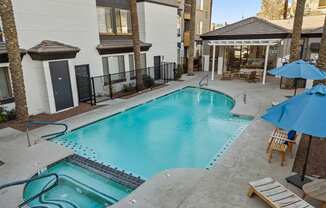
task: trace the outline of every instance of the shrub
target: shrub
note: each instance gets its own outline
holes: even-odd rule
[[[0,123],[1,123],[12,120],[16,119],[16,112],[15,110],[11,110],[9,111],[1,107],[0,108]]]
[[[152,88],[154,85],[155,84],[153,79],[149,76],[147,75],[143,75],[143,83],[145,88]]]
[[[130,84],[124,84],[123,87],[123,91],[126,92],[130,92],[134,90],[134,87],[132,83],[128,83]]]
[[[183,73],[183,69],[181,65],[178,65],[175,72],[175,80],[179,80],[181,77]]]

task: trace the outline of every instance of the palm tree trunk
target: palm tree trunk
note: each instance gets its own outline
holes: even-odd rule
[[[137,9],[137,5],[136,0],[130,0],[130,8],[132,29],[132,33],[133,47],[135,64],[136,74],[136,86],[137,90],[144,90],[143,77],[140,60],[140,48],[139,31],[139,27]]]
[[[320,45],[319,56],[317,62],[317,66],[321,69],[322,69],[326,70],[326,15],[325,17],[324,24],[323,33]]]
[[[28,111],[27,107],[25,89],[24,80],[21,62],[21,56],[18,41],[18,37],[15,22],[14,14],[11,0],[0,0],[0,14],[3,26],[3,30],[5,38],[6,46],[8,53],[9,63],[9,67],[11,75],[12,82],[14,95],[15,99],[15,105],[17,117],[18,120],[25,121],[28,117]]]
[[[304,12],[305,4],[306,0],[298,0],[297,2],[295,15],[294,20],[292,35],[292,38],[290,52],[290,62],[300,59],[300,43],[301,37],[302,27]]]
[[[288,13],[288,0],[284,0],[284,4],[283,15],[283,19],[287,19]]]
[[[293,27],[291,44],[290,51],[290,60],[288,61],[292,62],[296,60],[300,59],[300,43],[301,39],[302,25],[304,13],[305,5],[306,0],[298,0],[297,2],[294,20]],[[294,81],[291,79],[286,79],[285,84],[285,88],[293,88],[294,85]]]
[[[323,32],[322,38],[321,40],[319,54],[317,62],[317,67],[321,69],[326,70],[326,16],[325,16]],[[326,84],[326,80],[323,80],[319,81],[314,81],[314,84],[322,83]]]
[[[191,3],[191,14],[190,31],[190,41],[188,51],[188,75],[193,75],[193,69],[194,55],[195,43],[196,25],[196,0],[192,0]]]

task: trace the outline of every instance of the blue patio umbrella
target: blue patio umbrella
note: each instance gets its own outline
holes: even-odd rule
[[[317,137],[321,139],[325,139],[326,135],[326,85],[320,84],[309,90],[304,91],[304,92],[281,103],[273,107],[269,108],[262,118],[267,121],[282,129],[289,130],[294,130],[309,136],[308,149],[306,155],[302,173],[301,175],[297,175],[287,178],[288,182],[289,182],[301,188],[308,180],[305,176],[311,143],[312,137]]]
[[[269,71],[269,73],[273,75],[278,76],[295,79],[295,90],[294,95],[296,95],[296,89],[297,79],[300,78],[310,80],[322,80],[326,79],[326,72],[321,70],[315,66],[306,62],[302,60],[298,60],[293,62]]]

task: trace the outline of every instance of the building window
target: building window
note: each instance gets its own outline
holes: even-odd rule
[[[200,21],[199,24],[199,34],[202,34],[203,32],[203,21]]]
[[[130,54],[129,57],[129,65],[130,75],[130,79],[135,79],[136,76],[135,69],[134,54]],[[146,54],[144,53],[142,53],[140,57],[140,61],[141,69],[145,70],[147,67],[146,58]]]
[[[109,83],[108,76],[106,76],[110,74],[112,84],[113,83],[122,82],[126,80],[125,77],[125,67],[124,56],[122,55],[118,55],[120,56],[104,57],[102,59],[103,68],[104,80],[104,84],[106,85]]]
[[[12,97],[12,91],[10,81],[9,75],[9,71],[7,67],[0,67],[0,101],[7,99]]]
[[[319,7],[326,7],[326,0],[319,0]]]
[[[196,0],[196,5],[197,9],[202,10],[204,10],[204,0]]]
[[[113,33],[113,24],[112,19],[113,21],[112,14],[112,8],[108,7],[97,7],[97,12],[98,24],[99,32],[102,33]]]
[[[132,30],[131,29],[131,20],[130,11],[121,9],[117,9],[115,10],[116,16],[116,25],[117,33],[120,34],[130,34]]]

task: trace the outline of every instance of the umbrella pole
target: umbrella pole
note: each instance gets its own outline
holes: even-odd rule
[[[309,156],[311,144],[312,138],[312,136],[309,136],[309,141],[307,151],[305,157],[305,159],[303,167],[302,172],[288,177],[286,179],[287,182],[301,189],[302,189],[303,185],[312,181],[310,179],[305,177]],[[303,137],[302,139],[304,139]]]
[[[305,157],[305,160],[303,168],[301,177],[301,181],[304,181],[305,177],[305,175],[307,167],[309,156],[312,139],[312,137],[310,134],[309,139],[307,150]]]

